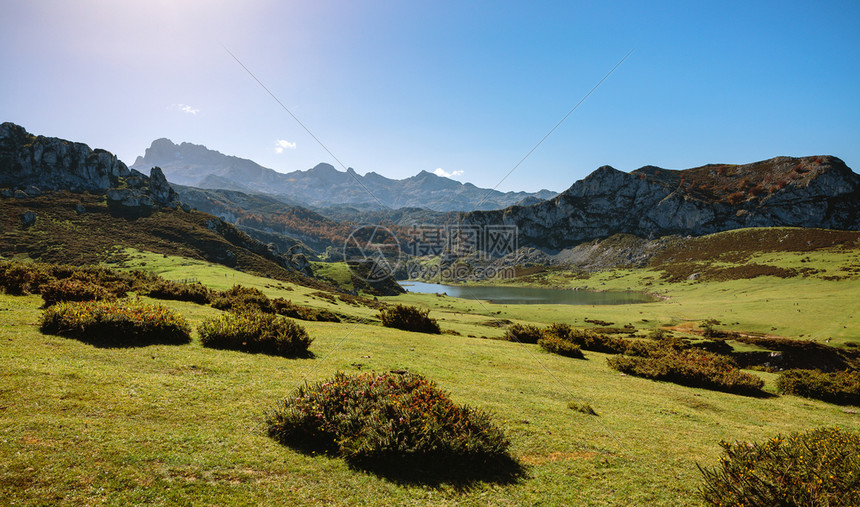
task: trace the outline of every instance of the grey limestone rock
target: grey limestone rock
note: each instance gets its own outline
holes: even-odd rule
[[[150,211],[160,206],[176,208],[181,205],[160,168],[152,168],[149,176],[135,170],[131,170],[113,154],[101,149],[91,149],[85,144],[30,134],[22,127],[8,122],[0,125],[0,186],[10,188],[4,193],[22,199],[41,196],[44,191],[63,190],[105,194],[111,204],[127,208],[139,208],[143,211]]]

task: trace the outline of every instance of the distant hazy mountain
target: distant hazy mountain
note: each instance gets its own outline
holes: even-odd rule
[[[143,171],[155,166],[161,167],[170,182],[200,188],[233,190],[271,194],[287,201],[317,207],[372,204],[391,209],[404,207],[421,208],[444,212],[501,209],[527,199],[531,201],[550,199],[558,194],[547,190],[536,192],[502,192],[479,188],[470,183],[462,183],[424,171],[415,176],[401,180],[392,179],[370,172],[363,176],[358,174],[351,168],[341,172],[329,164],[322,163],[309,170],[280,173],[249,160],[223,154],[200,145],[188,143],[175,144],[170,140],[162,138],[154,141],[142,157],[138,157],[132,168]]]

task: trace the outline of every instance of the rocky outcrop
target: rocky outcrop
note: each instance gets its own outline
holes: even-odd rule
[[[20,216],[22,227],[27,228],[33,225],[36,221],[38,217],[36,213],[29,210],[25,212]]]
[[[628,174],[605,165],[555,198],[532,206],[515,206],[502,210],[464,214],[461,221],[464,226],[513,225],[518,226],[519,244],[558,251],[588,241],[622,233],[648,238],[672,235],[699,235],[746,227],[789,226],[860,230],[860,176],[851,171],[840,159],[833,157],[813,157],[799,158],[779,157],[774,159],[740,166],[714,165],[680,171],[673,171],[648,166]]]
[[[46,191],[64,190],[105,194],[110,205],[129,213],[148,213],[161,206],[176,207],[180,205],[175,193],[159,168],[153,168],[149,177],[128,167],[114,155],[104,150],[91,148],[85,144],[30,134],[22,127],[9,122],[0,124],[0,187],[20,198],[35,197]]]
[[[55,189],[68,189],[74,191],[88,191],[100,193],[118,185],[120,179],[129,175],[129,169],[111,153],[103,150],[93,150],[84,144],[29,134],[23,127],[7,122],[0,125],[0,186],[15,187],[23,190],[28,186],[33,186],[43,191]]]

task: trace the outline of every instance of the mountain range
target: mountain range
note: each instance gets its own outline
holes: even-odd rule
[[[250,160],[223,154],[200,145],[184,142],[178,145],[168,139],[162,138],[154,141],[131,167],[144,172],[156,166],[161,167],[170,183],[206,189],[220,189],[269,194],[288,204],[320,208],[335,206],[370,206],[377,209],[422,208],[439,212],[499,209],[522,202],[533,202],[553,197],[558,194],[545,189],[534,193],[524,192],[503,192],[480,188],[470,183],[462,183],[425,171],[403,180],[391,179],[373,172],[361,175],[351,168],[341,171],[326,163],[321,163],[310,169],[283,173],[262,166]]]
[[[554,198],[529,206],[514,206],[501,210],[466,213],[460,219],[464,226],[504,225],[517,226],[520,244],[551,250],[561,250],[589,240],[604,238],[620,233],[649,238],[673,235],[696,236],[738,228],[782,226],[852,230],[860,230],[860,175],[855,173],[839,158],[831,156],[779,157],[744,165],[714,164],[683,170],[672,170],[649,166],[627,173],[608,166],[601,167]]]
[[[125,258],[129,249],[205,260],[249,272],[324,290],[339,290],[327,282],[314,277],[308,261],[301,249],[279,248],[279,244],[262,242],[220,218],[194,209],[181,201],[159,168],[151,168],[149,176],[128,167],[109,152],[62,139],[33,135],[20,126],[8,122],[0,124],[0,258],[21,256],[47,262],[75,264],[97,264]],[[394,294],[403,291],[393,281],[367,282],[355,277],[353,286],[371,293]]]
[[[148,175],[126,166],[111,153],[69,141],[32,135],[16,124],[0,124],[0,202],[3,206],[4,228],[0,232],[0,255],[19,254],[70,261],[72,254],[100,260],[112,246],[147,246],[157,252],[188,251],[190,255],[255,270],[281,268],[308,274],[306,254],[340,247],[356,226],[366,222],[383,222],[399,235],[413,225],[432,223],[471,226],[516,226],[519,245],[551,254],[623,233],[644,239],[671,236],[696,236],[738,228],[782,226],[850,230],[860,230],[860,176],[834,156],[778,157],[748,164],[712,164],[680,171],[647,166],[628,173],[604,165],[554,198],[497,210],[461,213],[412,208],[378,210],[368,203],[330,207],[327,214],[285,202],[282,197],[246,190],[216,190],[170,185],[159,167],[150,168]],[[298,173],[333,174],[335,189],[345,174],[331,168]],[[260,177],[247,182],[288,176],[257,166]],[[228,157],[191,144],[193,149],[217,161]],[[222,177],[198,172],[203,179]],[[466,186],[447,180],[455,186],[453,192]],[[539,262],[540,254],[528,255]]]

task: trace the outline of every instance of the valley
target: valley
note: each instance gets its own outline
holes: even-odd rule
[[[25,504],[53,498],[71,502],[144,503],[196,501],[216,503],[283,501],[347,504],[358,489],[364,502],[389,501],[429,504],[541,503],[548,498],[559,504],[676,504],[679,497],[693,498],[701,478],[695,464],[711,465],[719,454],[719,440],[764,439],[802,427],[829,425],[860,431],[857,409],[786,395],[760,399],[623,376],[607,367],[604,353],[586,352],[585,362],[544,353],[537,346],[500,341],[503,329],[492,324],[500,320],[544,324],[562,322],[591,327],[586,319],[633,325],[640,334],[664,326],[691,338],[704,319],[717,318],[728,328],[818,338],[832,336],[844,345],[857,340],[856,314],[860,283],[855,275],[836,281],[802,277],[700,282],[662,282],[648,270],[619,270],[567,282],[613,288],[639,281],[668,298],[664,301],[626,306],[500,305],[422,294],[406,294],[380,300],[428,306],[444,331],[440,336],[406,332],[380,327],[371,308],[337,302],[299,285],[262,278],[203,261],[130,250],[117,269],[145,269],[169,279],[195,280],[221,290],[238,283],[306,305],[332,310],[355,320],[341,323],[302,322],[313,338],[314,359],[291,359],[203,349],[200,345],[100,348],[59,337],[42,335],[33,323],[39,320],[40,297],[0,295],[4,318],[2,360],[7,366],[0,393],[3,414],[0,483],[5,498]],[[400,483],[354,470],[332,458],[287,452],[260,431],[264,408],[299,384],[328,377],[332,372],[391,371],[417,371],[434,379],[458,401],[483,407],[494,413],[513,441],[513,455],[526,466],[527,478],[514,484],[475,483],[466,488]],[[159,301],[196,323],[218,312],[212,308],[181,302]],[[826,252],[806,254],[837,272],[843,264]],[[570,401],[590,403],[599,416],[584,415],[567,408]],[[776,374],[755,370],[769,392],[775,392]],[[840,333],[833,318],[845,323]],[[79,461],[82,452],[92,459]]]
[[[146,175],[126,167],[108,153],[4,125],[6,136],[0,138],[0,341],[0,496],[15,504],[235,504],[310,503],[342,505],[392,503],[417,504],[700,505],[704,469],[718,466],[722,441],[761,441],[820,426],[860,432],[855,388],[800,396],[784,387],[787,370],[853,378],[860,363],[860,233],[856,229],[856,175],[832,158],[778,159],[735,169],[743,179],[759,169],[765,179],[778,168],[803,175],[780,188],[738,197],[661,195],[671,178],[653,176],[657,169],[629,178],[604,169],[551,200],[468,214],[417,209],[371,210],[360,216],[408,238],[416,223],[450,232],[454,223],[487,226],[494,215],[521,232],[519,248],[511,252],[470,251],[467,255],[413,255],[406,240],[389,243],[405,267],[457,267],[467,273],[508,266],[513,277],[465,277],[444,281],[450,293],[403,292],[393,277],[371,280],[375,262],[346,261],[343,242],[359,229],[352,211],[314,211],[262,193],[170,186],[159,168]],[[271,408],[303,386],[328,385],[337,373],[427,377],[459,404],[484,410],[504,434],[515,470],[508,475],[451,478],[419,465],[407,475],[345,461],[335,452],[316,452],[281,444],[267,434]],[[690,207],[718,209],[720,216],[767,218],[757,227],[711,221],[714,233],[666,225],[651,236],[634,234],[643,223],[618,219],[561,245],[561,233],[542,243],[538,222],[559,231],[582,218],[565,206],[588,201],[583,213],[612,208],[604,173],[623,182],[618,192],[643,184],[635,199],[680,199]],[[45,331],[48,299],[73,312],[99,298],[112,315],[143,304],[188,325],[186,342],[141,344],[106,343]],[[243,352],[251,339],[237,341],[237,350],[207,346],[203,324],[227,316],[249,314],[292,323],[309,336],[307,355]],[[634,304],[519,304],[453,297],[455,289],[467,292],[494,289],[553,289],[566,294],[637,294],[643,298]],[[619,370],[617,361],[657,361],[665,357],[726,365],[720,373],[762,384],[748,391],[697,376],[649,378],[649,371]],[[405,307],[425,312],[438,328],[423,333],[386,326],[383,312]],[[573,338],[561,349],[548,348],[542,340],[566,329]],[[535,329],[541,336],[537,343],[510,338],[515,329]],[[839,177],[824,214],[814,199]],[[789,214],[798,198],[813,212]],[[579,202],[573,197],[589,185],[594,192]],[[833,403],[818,398],[838,395],[849,401]],[[667,223],[682,215],[673,206]]]
[[[860,507],[860,14],[860,2],[462,2],[80,1],[4,2],[0,27],[0,309],[0,506],[541,506]]]

